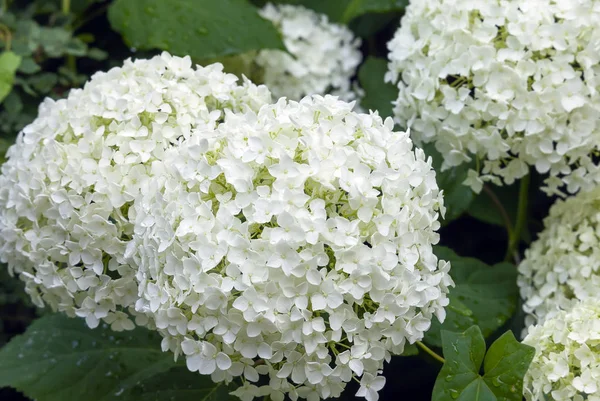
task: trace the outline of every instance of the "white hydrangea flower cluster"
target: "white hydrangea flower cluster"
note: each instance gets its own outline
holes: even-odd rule
[[[549,173],[544,189],[548,194],[562,194],[563,185],[569,193],[590,189],[600,181],[600,169],[597,158],[600,147],[600,123],[597,117],[600,107],[600,3],[594,0],[468,0],[418,0],[411,3],[394,38],[388,45],[390,52],[389,71],[385,79],[397,83],[400,92],[395,105],[395,116],[400,124],[410,126],[416,143],[433,142],[444,157],[443,168],[447,169],[476,159],[477,169],[471,171],[466,183],[478,192],[485,181],[509,184],[527,174],[529,166],[534,166],[541,173]]]
[[[600,401],[600,301],[596,299],[590,299],[577,305],[570,311],[563,311],[541,325],[532,327],[529,334],[523,342],[536,348],[535,356],[524,379],[524,397],[529,401]]]
[[[234,75],[223,73],[221,65],[193,68],[189,57],[180,58],[165,53],[149,60],[126,61],[123,66],[95,74],[83,89],[72,90],[67,99],[56,101],[48,99],[41,104],[38,118],[20,133],[16,145],[10,148],[0,176],[0,259],[26,283],[26,289],[37,306],[49,305],[52,309],[85,318],[90,327],[96,327],[103,318],[114,330],[133,329],[134,325],[127,312],[134,314],[133,306],[138,298],[134,268],[122,257],[133,232],[129,209],[145,181],[155,179],[152,164],[163,157],[166,149],[199,131],[213,129],[222,118],[224,109],[243,111],[270,102],[270,95],[266,87],[257,87],[248,82],[238,86]]]
[[[352,86],[351,80],[356,73],[358,65],[362,62],[362,54],[359,49],[361,41],[346,26],[329,22],[327,15],[319,14],[302,6],[288,5],[275,5],[268,3],[260,12],[261,16],[273,22],[281,34],[284,43],[288,51],[265,49],[255,54],[245,56],[258,66],[260,79],[250,75],[251,79],[266,84],[276,99],[283,96],[296,101],[308,95],[329,93],[347,101],[355,100],[357,92]]]
[[[549,214],[544,221],[544,230],[525,252],[525,257],[518,267],[519,272],[518,285],[524,302],[523,309],[527,313],[526,326],[542,322],[551,317],[561,310],[568,310],[581,300],[598,297],[600,288],[600,188],[598,187],[592,191],[580,193],[564,200],[558,200],[551,208]]]
[[[448,273],[450,263],[438,261],[431,248],[438,241],[439,215],[445,211],[430,162],[421,149],[415,149],[406,133],[392,132],[393,120],[351,111],[353,106],[332,96],[313,96],[298,102],[282,99],[255,112],[229,114],[220,126],[189,138],[153,168],[163,178],[147,184],[134,206],[136,221],[129,254],[139,268],[137,275],[140,291],[136,311],[150,315],[164,338],[162,348],[185,356],[188,368],[226,383],[241,375],[244,385],[234,393],[244,400],[267,396],[274,401],[303,398],[313,400],[339,396],[348,381],[360,377],[361,386],[357,395],[375,401],[386,380],[380,375],[385,361],[422,337],[434,316],[443,321],[448,289],[453,283]]]

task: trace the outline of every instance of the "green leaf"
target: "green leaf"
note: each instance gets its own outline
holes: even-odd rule
[[[46,55],[51,58],[60,58],[67,52],[67,48],[72,40],[71,33],[63,28],[59,27],[54,28],[40,27],[39,30],[39,35],[36,40],[39,40],[39,45],[42,46]]]
[[[336,22],[340,22],[346,24],[358,16],[370,13],[382,13],[392,11],[401,10],[408,4],[408,0],[316,0],[275,0],[270,3],[283,3],[288,4],[301,5],[328,16],[331,21]],[[258,1],[257,3],[261,6],[268,1]]]
[[[516,310],[518,302],[518,289],[516,285],[517,270],[515,266],[509,263],[502,263],[490,266],[474,258],[460,257],[449,248],[441,247],[436,247],[435,252],[439,258],[450,261],[451,265],[450,274],[455,283],[455,287],[451,288],[449,296],[450,302],[446,309],[447,315],[443,325],[434,319],[430,330],[426,333],[424,341],[428,344],[438,347],[442,345],[441,330],[462,331],[473,325],[477,325],[483,333],[487,337],[506,323]]]
[[[41,67],[30,57],[24,57],[22,59],[18,69],[19,72],[25,74],[33,74],[40,71]]]
[[[508,331],[495,341],[489,349],[484,362],[485,381],[492,384],[496,389],[495,394],[508,400],[518,399],[515,394],[522,394],[523,378],[535,354],[535,348],[518,342],[511,331]]]
[[[364,14],[377,12],[378,13],[402,9],[408,4],[408,0],[351,0],[345,10],[341,18],[341,22],[347,23],[356,17]]]
[[[5,99],[3,105],[5,111],[15,116],[20,114],[23,109],[23,103],[20,96],[19,97],[18,91],[12,91]]]
[[[210,377],[197,374],[193,374],[184,366],[176,366],[169,370],[146,380],[142,381],[131,389],[124,399],[120,397],[119,401],[163,401],[167,400],[180,401],[239,401],[239,398],[233,396],[228,393],[233,390],[222,384],[217,384],[213,383]]]
[[[519,343],[511,332],[507,332],[494,342],[486,355],[485,350],[485,342],[481,331],[476,325],[461,333],[455,333],[447,331],[442,331],[444,357],[446,361],[438,376],[433,390],[432,401],[446,401],[450,400],[465,401],[522,401],[523,377],[534,355],[535,348]],[[484,367],[484,375],[479,374],[482,363]]]
[[[174,0],[170,1],[158,0],[116,0],[109,8],[108,16],[112,27],[122,35],[128,45],[140,49],[162,49],[181,56],[188,55],[196,59],[208,59],[226,55],[243,53],[253,50],[268,48],[285,49],[279,34],[273,24],[259,16],[255,7],[245,0]]]
[[[66,43],[65,48],[65,53],[72,56],[81,57],[86,55],[88,49],[86,44],[81,40],[76,38],[72,38],[69,42]]]
[[[98,48],[90,48],[87,53],[87,57],[88,57],[94,60],[99,61],[106,60],[104,59],[108,58],[108,53],[105,51]]]
[[[374,110],[378,110],[380,115],[384,118],[393,116],[392,107],[392,101],[396,100],[397,94],[397,90],[395,86],[389,83],[384,82],[384,76],[387,70],[387,63],[385,59],[372,57],[368,57],[361,66],[358,73],[358,78],[361,86],[365,92],[365,95],[361,101],[361,106],[367,109]]]
[[[15,75],[18,68],[21,62],[21,57],[11,51],[4,51],[0,56],[0,103],[6,98],[11,91],[13,87],[15,79]]]
[[[444,192],[444,204],[447,210],[443,222],[444,225],[460,217],[470,206],[475,196],[471,188],[463,184],[467,176],[470,165],[465,164],[443,171],[441,169],[443,158],[439,152],[435,148],[433,143],[424,145],[423,149],[427,155],[432,157],[433,163],[433,167],[436,171],[436,178],[438,185]]]
[[[172,353],[161,353],[160,337],[157,333],[140,328],[127,332],[114,332],[104,326],[90,331],[82,319],[71,319],[59,314],[46,316],[34,322],[23,335],[16,337],[0,351],[0,387],[10,386],[39,401],[111,401],[116,399],[125,401],[146,400],[192,400],[191,395],[199,396],[193,400],[216,400],[211,394],[218,394],[218,400],[229,400],[210,380],[175,364]]]
[[[393,24],[394,28],[398,25],[400,12],[391,12],[389,13],[369,13],[360,16],[351,21],[350,28],[356,36],[363,38],[368,38],[376,34],[387,27],[389,24]]]
[[[48,72],[43,73],[31,76],[27,81],[38,93],[42,94],[46,94],[50,92],[54,87],[58,80],[57,74]]]

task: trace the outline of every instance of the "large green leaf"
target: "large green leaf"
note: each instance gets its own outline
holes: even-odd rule
[[[276,3],[284,3],[288,4],[301,5],[326,15],[333,21],[347,24],[356,17],[369,13],[381,13],[391,11],[401,10],[408,4],[408,0],[273,0],[269,1],[265,0],[260,0],[255,2],[261,6],[267,2]]]
[[[375,13],[385,12],[393,10],[398,10],[403,8],[408,4],[408,0],[350,0],[341,18],[341,22],[347,23],[356,17],[368,13]]]
[[[126,394],[125,401],[164,401],[168,400],[177,401],[238,401],[240,399],[229,394],[232,389],[222,384],[215,384],[209,377],[191,373],[185,366],[176,366],[169,370],[147,379],[138,383]],[[124,400],[120,397],[119,401]]]
[[[443,157],[435,148],[433,143],[424,145],[423,149],[427,155],[432,157],[433,163],[433,167],[436,171],[436,178],[438,185],[444,192],[444,204],[447,210],[442,224],[446,224],[462,215],[470,206],[475,197],[471,188],[463,184],[467,176],[470,165],[464,164],[441,172],[441,166],[443,161]]]
[[[370,13],[362,15],[352,20],[349,26],[355,35],[362,38],[367,39],[388,27],[388,25],[392,25],[396,29],[399,23],[401,12],[392,12],[394,11],[386,13]],[[387,54],[387,50],[385,42],[375,40],[368,43],[368,52],[372,54],[377,53],[382,47]]]
[[[189,55],[196,59],[201,60],[266,48],[285,49],[279,34],[273,24],[259,16],[255,7],[245,0],[116,0],[109,8],[108,17],[113,28],[122,34],[127,44],[138,49],[163,49],[180,56]]]
[[[377,110],[382,117],[384,118],[393,116],[392,107],[392,102],[397,98],[397,90],[394,85],[384,82],[384,76],[387,70],[387,63],[385,59],[372,57],[368,57],[361,66],[358,73],[359,82],[365,93],[364,97],[361,100],[361,105],[364,109]]]
[[[16,72],[21,62],[21,56],[18,55],[11,51],[5,51],[0,54],[0,103],[6,98],[13,88],[15,77]]]
[[[133,401],[137,400],[212,401],[232,399],[225,390],[212,383],[210,379],[191,372],[174,362],[172,353],[161,353],[159,334],[140,328],[130,332],[114,332],[104,326],[90,331],[82,319],[70,319],[61,315],[48,315],[34,322],[23,335],[16,337],[0,350],[0,387],[10,386],[39,401],[103,401],[116,400]]]
[[[494,342],[487,353],[485,353],[485,341],[480,330],[476,325],[461,333],[455,333],[447,331],[442,331],[444,357],[446,361],[439,374],[433,390],[432,401],[522,401],[523,377],[534,355],[535,348],[519,343],[511,332],[507,332]],[[480,374],[482,362],[484,367],[484,375]]]
[[[431,329],[426,333],[424,342],[440,347],[442,343],[441,330],[462,331],[473,325],[477,325],[486,337],[502,326],[515,312],[518,302],[518,289],[516,285],[517,272],[515,266],[509,263],[502,263],[490,266],[474,258],[460,257],[449,248],[441,247],[436,247],[435,251],[438,257],[451,262],[450,274],[457,285],[449,291],[450,302],[446,309],[447,315],[443,325],[434,318]]]

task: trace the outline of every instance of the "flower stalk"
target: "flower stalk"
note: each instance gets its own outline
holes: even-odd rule
[[[445,359],[427,346],[422,342],[418,341],[417,340],[416,345],[436,360],[443,364],[445,363]]]
[[[521,239],[521,235],[527,221],[528,209],[528,197],[530,178],[530,174],[528,174],[521,179],[517,213],[517,217],[514,230],[512,231],[512,235],[510,235],[508,249],[505,258],[507,261],[513,258],[518,261],[518,246]]]

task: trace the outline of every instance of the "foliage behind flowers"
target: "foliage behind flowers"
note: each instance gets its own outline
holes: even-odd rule
[[[241,400],[397,399],[399,394],[413,401],[592,400],[597,396],[597,235],[596,168],[598,37],[596,2],[587,0],[541,1],[449,1],[365,0],[173,0],[7,0],[0,2],[0,150],[10,148],[0,176],[0,259],[8,263],[0,274],[0,343],[0,399],[53,401],[90,400],[222,401]],[[579,193],[549,209],[553,193]],[[525,345],[514,337],[529,331]]]

